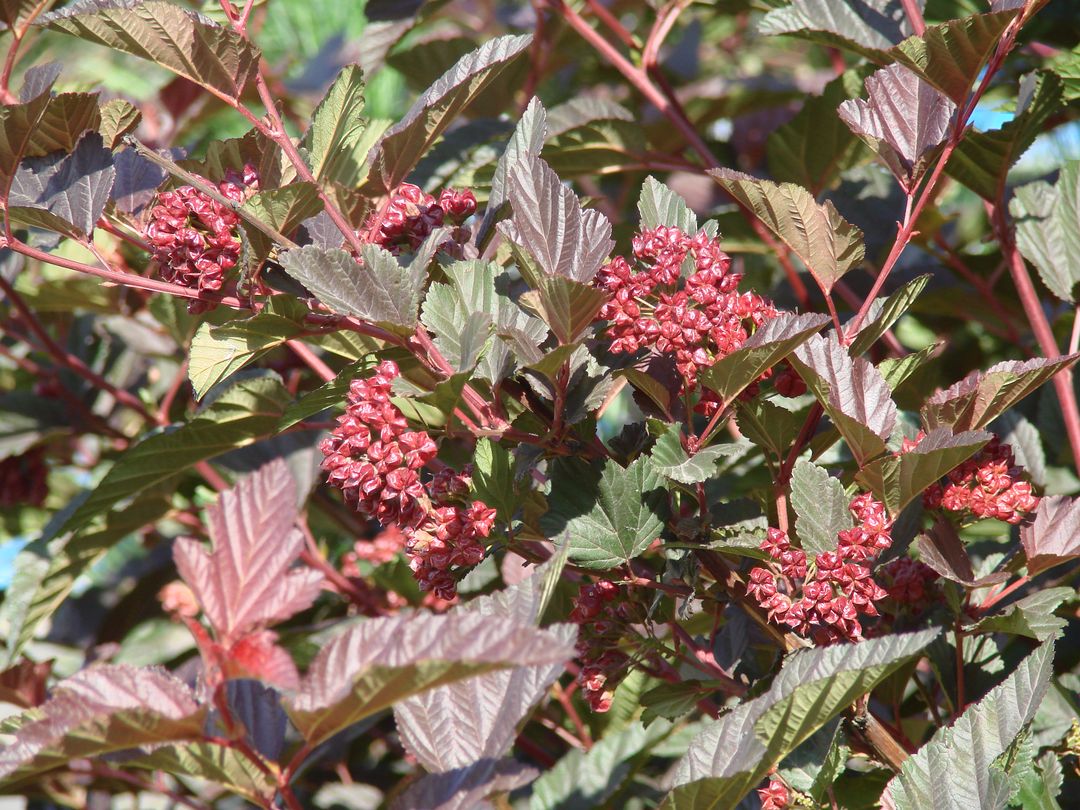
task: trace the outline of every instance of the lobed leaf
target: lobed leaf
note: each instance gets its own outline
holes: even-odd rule
[[[1031,522],[1021,528],[1020,537],[1027,559],[1028,575],[1033,576],[1057,565],[1080,556],[1080,500],[1056,495],[1042,497]]]
[[[1016,189],[1008,207],[1016,222],[1016,246],[1035,267],[1047,288],[1062,300],[1075,303],[1074,289],[1080,278],[1080,170],[1080,161],[1068,161],[1063,166],[1056,184],[1052,186],[1042,181],[1027,184]]]
[[[463,57],[418,98],[404,118],[385,133],[379,145],[374,165],[385,189],[394,189],[406,178],[411,170],[460,113],[489,86],[500,73],[525,51],[531,41],[531,36],[504,36],[487,41],[479,48]]]
[[[798,256],[824,292],[828,294],[838,279],[864,260],[863,232],[845,220],[830,202],[819,204],[807,190],[790,183],[779,184],[726,169],[713,169],[708,172],[716,181],[745,206]]]
[[[202,15],[161,0],[78,0],[59,11],[42,16],[37,23],[51,30],[60,31],[155,63],[228,99],[237,100],[257,69],[260,53],[250,41],[231,30],[218,25]]]
[[[0,191],[6,204],[7,193],[20,162],[27,153],[34,132],[50,101],[49,93],[43,93],[32,100],[16,104],[0,105]]]
[[[796,514],[795,526],[801,546],[809,558],[821,553],[835,551],[838,543],[838,533],[851,528],[854,524],[849,507],[850,500],[841,482],[832,476],[824,469],[804,459],[798,459],[794,466],[791,479],[791,505]]]
[[[990,766],[1003,753],[1031,720],[1047,691],[1052,670],[1054,644],[1049,640],[1028,656],[1012,674],[977,703],[969,707],[952,726],[939,728],[930,741],[905,761],[900,771],[888,784],[885,796],[887,805],[899,810],[905,810],[932,806],[944,810],[979,808],[1004,808],[1008,800],[1009,788],[1001,771]]]
[[[1057,636],[1068,624],[1067,620],[1055,615],[1054,611],[1064,602],[1077,596],[1075,589],[1067,587],[1057,587],[1038,591],[1013,603],[1000,613],[983,618],[972,628],[977,632],[998,632],[1030,638],[1041,643]]]
[[[30,138],[25,156],[44,156],[57,151],[72,152],[85,132],[99,129],[102,123],[97,93],[61,93],[50,98]],[[48,95],[47,87],[43,92]]]
[[[664,433],[657,439],[650,456],[651,465],[664,476],[674,481],[687,485],[701,483],[713,477],[716,473],[717,463],[726,456],[746,450],[741,444],[727,443],[713,444],[699,449],[692,455],[688,454],[682,443],[682,424],[666,425]]]
[[[607,297],[605,292],[591,285],[562,277],[541,276],[535,279],[536,289],[521,296],[520,302],[538,313],[562,346],[570,346],[591,326]]]
[[[649,175],[645,180],[642,186],[638,203],[641,229],[651,229],[660,226],[677,228],[692,236],[698,232],[697,217],[682,198],[667,186]]]
[[[956,432],[981,429],[1055,375],[1080,359],[1080,353],[1054,359],[1036,358],[1025,361],[1006,361],[996,364],[984,372],[975,371],[953,385],[932,395],[921,408],[923,423],[931,429],[941,426],[949,426]]]
[[[478,245],[485,245],[497,221],[503,217],[502,208],[510,202],[510,173],[520,164],[532,164],[540,155],[546,136],[546,113],[539,99],[532,97],[496,165],[492,179],[487,208],[477,231],[476,241]]]
[[[578,460],[559,460],[554,464],[550,475],[552,487],[548,500],[548,511],[541,517],[540,525],[547,537],[556,538],[569,533],[570,560],[581,567],[604,569],[627,563],[645,550],[662,532],[667,496],[661,483],[660,474],[646,458],[639,458],[625,469],[609,458],[600,466],[590,466]]]

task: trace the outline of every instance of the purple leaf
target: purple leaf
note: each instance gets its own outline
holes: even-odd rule
[[[931,396],[922,407],[921,413],[924,423],[930,428],[946,425],[957,431],[980,429],[1010,408],[1048,380],[1059,371],[1071,365],[1079,358],[1080,353],[1052,359],[1037,358],[1026,361],[1006,361],[995,365],[985,371],[975,371],[950,387]]]
[[[1047,496],[1042,498],[1031,523],[1021,528],[1020,536],[1027,558],[1028,574],[1033,576],[1066,561],[1080,557],[1080,500],[1061,496]]]
[[[281,621],[310,606],[318,594],[322,583],[322,574],[307,568],[288,569],[303,547],[303,536],[293,526],[296,516],[295,486],[284,461],[276,460],[245,479],[233,489],[223,493],[216,505],[206,509],[213,551],[209,553],[195,540],[183,537],[174,544],[174,557],[180,574],[193,591],[221,641],[226,644],[236,640],[252,629]]]
[[[906,190],[912,189],[920,178],[933,154],[946,141],[956,110],[956,105],[946,96],[906,67],[895,64],[877,71],[864,81],[869,100],[851,99],[844,102],[838,108],[841,119],[871,146]]]
[[[278,762],[284,747],[287,717],[281,705],[278,692],[256,680],[234,679],[226,682],[225,687],[228,704],[233,717],[243,725],[248,743],[263,756]]]
[[[167,173],[163,168],[141,156],[133,149],[124,149],[114,155],[116,174],[112,195],[118,210],[128,213],[136,214],[154,199],[157,189],[166,179]],[[166,154],[174,159],[178,156]]]
[[[1003,581],[1008,578],[1008,573],[999,572],[976,579],[971,560],[955,527],[946,519],[939,516],[930,530],[919,535],[916,541],[920,560],[944,578],[971,587],[979,587]]]
[[[446,772],[426,775],[413,783],[390,804],[391,810],[412,810],[417,807],[426,810],[483,810],[494,806],[483,799],[494,792],[508,792],[526,786],[538,777],[539,771],[531,766],[509,759],[501,760],[484,759],[474,765]]]
[[[0,780],[17,774],[19,778],[66,764],[70,759],[88,757],[148,744],[201,738],[205,710],[198,705],[190,688],[159,668],[139,668],[123,665],[99,665],[84,670],[58,684],[49,700],[38,709],[39,714],[19,728],[12,743],[0,750]]]

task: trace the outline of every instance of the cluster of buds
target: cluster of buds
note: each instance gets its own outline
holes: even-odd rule
[[[496,513],[479,500],[469,504],[460,503],[470,490],[467,476],[446,471],[427,484],[421,477],[421,471],[437,455],[437,446],[426,431],[412,431],[400,410],[391,401],[392,380],[400,373],[393,361],[381,362],[372,376],[351,381],[347,407],[333,431],[319,446],[325,456],[321,467],[328,473],[328,482],[342,490],[346,502],[360,512],[401,533],[403,543],[394,546],[394,552],[403,547],[421,587],[449,600],[456,594],[456,581],[451,569],[475,565],[485,556],[480,540],[490,534]]]
[[[889,597],[899,604],[911,607],[918,613],[929,600],[933,584],[939,575],[932,568],[921,562],[908,557],[900,557],[882,566],[879,571]]]
[[[740,347],[754,330],[777,314],[772,303],[752,292],[738,292],[741,275],[730,272],[731,258],[719,248],[719,241],[703,231],[692,237],[678,228],[662,226],[642,231],[633,238],[632,245],[636,267],[623,257],[616,257],[599,272],[594,283],[611,296],[597,315],[599,320],[607,321],[612,352],[631,353],[646,347],[671,356],[687,390],[696,387],[697,373]],[[684,264],[689,273],[682,282]]]
[[[611,707],[615,686],[627,669],[628,659],[625,654],[615,649],[626,620],[626,606],[615,602],[620,595],[619,587],[610,581],[603,580],[583,586],[575,600],[569,619],[580,626],[576,650],[582,665],[578,675],[578,681],[584,698],[593,712],[607,712]]]
[[[939,508],[949,511],[972,514],[979,518],[992,518],[1016,525],[1037,508],[1040,499],[1033,492],[1031,482],[1021,479],[1022,469],[1015,465],[1012,449],[995,437],[982,451],[950,472],[943,483],[932,484],[924,493],[924,504],[931,509]]]
[[[164,280],[202,291],[216,291],[221,289],[227,271],[236,266],[242,250],[239,229],[240,219],[233,209],[191,186],[184,186],[159,194],[151,211],[145,234]],[[243,202],[259,187],[259,178],[254,167],[248,163],[242,172],[229,171],[217,188],[222,195],[238,204]]]
[[[0,507],[31,506],[42,506],[48,494],[48,467],[45,460],[44,448],[38,446],[19,455],[7,457],[0,461]]]
[[[779,780],[771,778],[767,785],[757,790],[761,805],[762,810],[782,810],[790,806],[791,796],[785,784]]]
[[[470,233],[463,223],[476,212],[477,202],[472,190],[444,189],[437,199],[413,184],[405,183],[398,187],[381,215],[372,215],[367,227],[367,238],[396,255],[416,250],[433,231],[444,225],[453,225],[450,238],[439,248],[456,256],[461,254],[463,245],[468,241]]]
[[[783,580],[768,568],[756,567],[751,570],[747,590],[767,612],[770,620],[782,624],[820,644],[828,644],[841,640],[856,641],[864,637],[859,615],[879,616],[876,603],[889,595],[875,580],[867,563],[890,546],[892,522],[881,503],[866,492],[852,499],[850,510],[857,523],[854,527],[837,533],[837,551],[818,553],[810,564],[804,551],[792,546],[786,532],[771,527],[761,546],[778,565]]]

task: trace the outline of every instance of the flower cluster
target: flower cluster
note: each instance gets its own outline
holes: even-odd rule
[[[632,353],[646,346],[672,357],[688,391],[696,386],[697,372],[740,347],[752,331],[777,314],[772,303],[752,292],[738,292],[741,275],[730,272],[731,258],[720,249],[719,241],[702,231],[692,236],[678,228],[662,226],[642,231],[631,240],[636,267],[623,257],[616,257],[601,269],[594,282],[611,296],[597,315],[599,320],[609,321],[607,332],[613,353]],[[688,274],[682,284],[684,265]]]
[[[7,457],[0,461],[0,507],[34,506],[38,507],[43,504],[48,494],[48,471],[43,447],[35,447],[20,455]]]
[[[400,531],[404,538],[403,547],[421,587],[449,600],[456,594],[456,581],[451,568],[476,565],[485,556],[481,539],[490,535],[496,512],[480,501],[462,503],[470,488],[467,475],[444,470],[430,482],[423,482],[420,471],[436,458],[437,446],[426,431],[412,431],[399,409],[391,401],[391,384],[400,371],[392,361],[383,361],[372,376],[351,381],[347,408],[332,433],[319,445],[324,455],[322,466],[328,474],[328,482],[342,490],[346,502],[360,512]]]
[[[373,215],[368,224],[369,239],[394,254],[415,251],[434,230],[446,224],[454,225],[450,239],[439,248],[454,255],[460,255],[462,246],[469,240],[469,230],[462,225],[476,210],[477,202],[472,190],[443,189],[438,199],[412,184],[405,183],[397,188],[379,219],[379,214]]]
[[[979,518],[993,518],[1013,524],[1019,523],[1038,506],[1039,500],[1033,493],[1031,483],[1021,479],[1022,469],[1016,466],[1011,448],[995,437],[981,452],[947,474],[945,482],[932,485],[924,492],[924,504],[929,508],[938,508],[955,512],[968,512]]]
[[[771,527],[761,546],[777,564],[783,579],[767,568],[757,567],[751,570],[747,590],[767,612],[769,619],[823,644],[844,640],[855,641],[864,637],[859,615],[879,616],[875,603],[889,595],[875,580],[867,563],[890,546],[892,522],[881,503],[865,492],[853,498],[849,508],[857,525],[837,533],[837,551],[819,553],[809,565],[805,552],[792,546],[785,532]]]
[[[580,626],[576,648],[582,664],[578,677],[583,697],[594,712],[607,712],[611,707],[615,686],[625,672],[629,658],[615,648],[626,620],[626,606],[615,603],[620,594],[619,586],[609,581],[601,580],[595,583],[583,586],[575,600],[569,619]]]
[[[184,186],[159,194],[150,216],[145,232],[164,280],[202,291],[216,291],[221,289],[226,272],[237,264],[241,249],[239,230],[240,219],[234,210],[191,186]],[[237,203],[242,203],[250,193],[258,189],[259,181],[255,168],[248,163],[241,173],[230,171],[217,188],[223,196]]]
[[[776,779],[770,779],[769,783],[764,787],[757,790],[761,805],[762,810],[782,810],[789,807],[790,795],[788,790],[784,783]]]

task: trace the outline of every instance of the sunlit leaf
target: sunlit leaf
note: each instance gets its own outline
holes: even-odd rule
[[[1057,565],[1080,556],[1080,500],[1061,496],[1046,496],[1041,499],[1032,522],[1021,529],[1021,540],[1027,559],[1028,572],[1032,576]]]

